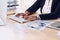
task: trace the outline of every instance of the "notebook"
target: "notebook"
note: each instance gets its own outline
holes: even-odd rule
[[[43,30],[48,26],[51,24],[52,24],[52,22],[45,20],[36,20],[34,21],[25,23],[24,26],[25,28],[33,30]]]

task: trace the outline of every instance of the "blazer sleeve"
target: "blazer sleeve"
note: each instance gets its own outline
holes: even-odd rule
[[[41,19],[42,20],[46,20],[55,19],[59,18],[57,17],[60,16],[60,0],[57,6],[57,7],[54,12],[47,14],[43,14],[39,15]]]
[[[41,4],[42,0],[37,0],[33,5],[26,10],[27,12],[28,10],[31,14],[36,12],[41,6]]]

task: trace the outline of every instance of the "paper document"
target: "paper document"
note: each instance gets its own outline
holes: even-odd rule
[[[53,23],[48,27],[55,29],[60,30],[60,21],[57,21]]]
[[[28,28],[29,29],[37,30],[41,30],[45,29],[48,25],[52,24],[52,22],[44,20],[37,20],[35,21],[30,22],[26,23],[25,23],[24,27]]]

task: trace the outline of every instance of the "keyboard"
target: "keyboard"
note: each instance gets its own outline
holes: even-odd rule
[[[21,17],[17,17],[14,15],[10,15],[12,16],[7,17],[14,21],[21,23],[24,23],[28,21]]]

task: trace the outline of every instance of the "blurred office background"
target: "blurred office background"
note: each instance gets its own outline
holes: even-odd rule
[[[33,6],[33,3],[37,0],[8,0],[8,11],[11,11],[12,10],[18,13],[21,12],[25,12],[26,8],[27,10],[32,4]],[[41,10],[37,11],[40,12],[40,11]]]

